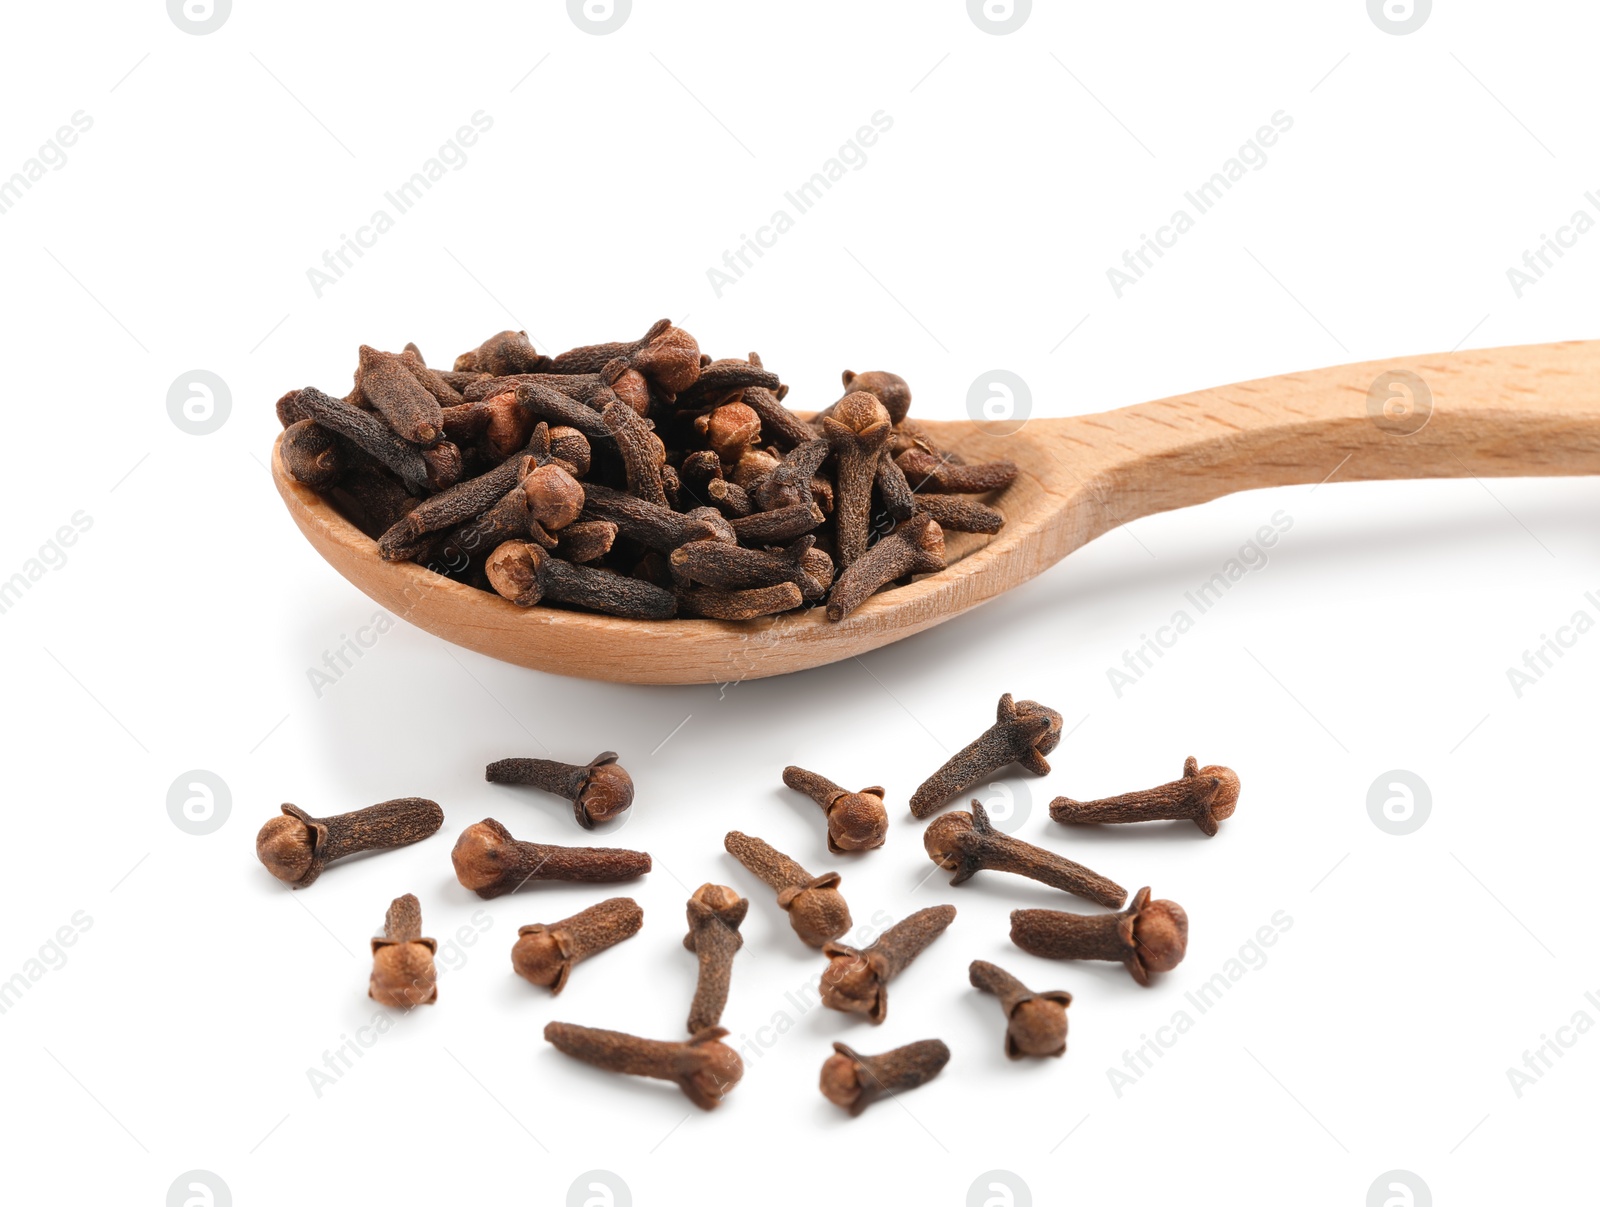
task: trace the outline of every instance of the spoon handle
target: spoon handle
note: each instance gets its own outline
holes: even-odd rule
[[[1382,479],[1578,475],[1600,473],[1600,346],[1600,340],[1499,348],[1351,364],[1235,384],[1058,422],[1052,435],[1061,457],[1086,490],[1070,503],[1081,525],[1086,502],[1093,517],[1077,544],[1129,519],[1204,502],[1236,491],[1273,486]]]

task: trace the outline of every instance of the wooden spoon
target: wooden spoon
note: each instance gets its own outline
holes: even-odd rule
[[[1129,520],[1249,489],[1335,480],[1576,475],[1600,472],[1600,340],[1484,350],[1342,366],[1226,386],[1089,416],[1029,420],[1011,435],[997,435],[972,422],[923,422],[929,439],[976,462],[1008,457],[1021,466],[1018,480],[996,501],[1008,519],[996,537],[948,534],[949,568],[875,596],[842,622],[828,622],[821,608],[746,623],[704,620],[634,621],[545,607],[524,608],[408,563],[384,563],[370,540],[318,495],[289,476],[275,447],[272,468],[278,489],[302,533],[343,576],[392,613],[447,640],[515,664],[570,676],[655,685],[724,682],[789,673],[858,655],[929,628],[1029,580],[1086,542]]]

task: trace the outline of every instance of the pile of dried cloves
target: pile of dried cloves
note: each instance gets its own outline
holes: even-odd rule
[[[1043,704],[1003,695],[993,725],[934,772],[908,799],[910,814],[929,821],[922,836],[927,856],[959,885],[981,871],[1010,872],[1086,899],[1114,912],[1088,914],[1033,908],[1012,911],[1010,939],[1020,950],[1049,959],[1119,961],[1140,986],[1178,965],[1187,950],[1188,914],[1173,901],[1153,900],[1149,887],[1133,893],[1083,865],[997,829],[980,803],[940,814],[955,799],[1015,765],[1044,776],[1063,729],[1061,714]],[[744,1063],[721,1023],[750,902],[733,886],[707,882],[690,895],[683,945],[698,967],[683,1040],[657,1040],[569,1022],[549,1021],[543,1035],[558,1051],[602,1069],[675,1082],[696,1106],[712,1110],[742,1078]],[[771,890],[799,940],[825,957],[816,992],[822,1005],[881,1025],[888,1017],[889,985],[950,927],[958,911],[946,903],[923,908],[878,931],[864,947],[845,943],[853,922],[835,871],[816,874],[757,837],[731,830],[722,845],[737,864]],[[405,798],[322,819],[289,804],[258,833],[257,855],[273,875],[295,888],[309,886],[336,858],[418,842],[440,830],[444,814],[432,800]],[[517,840],[501,822],[488,818],[463,828],[450,855],[461,886],[487,899],[553,879],[605,884],[634,880],[652,870],[648,853],[617,848],[571,847]],[[1240,784],[1234,771],[1189,758],[1178,780],[1147,790],[1089,802],[1057,797],[1049,806],[1051,820],[1064,825],[1192,820],[1209,838],[1235,810]],[[560,995],[578,964],[632,938],[643,928],[644,912],[634,899],[613,895],[560,920],[521,926],[511,953],[512,970],[531,984]],[[926,1038],[871,1056],[837,1042],[821,1068],[819,1088],[826,1099],[856,1116],[875,1101],[922,1085],[940,1073],[952,1055],[943,1041]],[[500,759],[485,768],[488,782],[532,787],[572,802],[575,821],[585,829],[616,818],[634,804],[634,781],[608,750],[582,764],[527,758]],[[966,966],[969,986],[998,1000],[1005,1019],[1004,1052],[1013,1060],[1064,1055],[1072,993],[1030,990],[1015,974],[983,959]],[[388,906],[382,935],[372,939],[371,998],[403,1010],[437,1001],[434,940],[423,937],[418,897],[406,893]],[[782,782],[821,806],[829,852],[865,852],[883,847],[889,827],[883,786],[848,791],[817,772],[790,765]]]
[[[977,497],[1005,490],[1018,471],[1009,460],[974,465],[931,443],[907,414],[912,394],[904,379],[890,372],[843,373],[844,394],[809,421],[786,408],[787,386],[754,355],[712,361],[689,334],[663,318],[636,340],[579,347],[553,357],[536,352],[524,332],[503,331],[456,359],[452,371],[433,370],[413,344],[396,354],[361,346],[352,391],[339,399],[307,386],[278,401],[282,462],[293,477],[327,497],[371,538],[384,561],[408,561],[524,605],[555,604],[630,618],[698,617],[740,621],[818,606],[840,621],[880,588],[945,568],[944,532],[998,533],[1005,517]]]

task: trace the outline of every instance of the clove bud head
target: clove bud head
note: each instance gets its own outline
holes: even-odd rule
[[[700,375],[700,350],[695,337],[677,326],[669,326],[652,340],[633,357],[633,366],[658,385],[660,389],[671,394],[681,393],[694,384]]]
[[[584,488],[564,467],[551,463],[536,468],[524,479],[522,484],[530,516],[548,531],[558,531],[576,521],[581,513],[585,502]]]
[[[882,846],[886,838],[888,822],[881,792],[864,791],[842,795],[827,810],[830,849],[841,852],[869,850]]]
[[[1045,997],[1034,997],[1017,1004],[1010,1015],[1007,1036],[1008,1049],[1020,1055],[1041,1057],[1059,1055],[1065,1050],[1068,1030],[1067,1012],[1064,1002]]]
[[[691,1041],[690,1047],[698,1056],[693,1069],[680,1077],[679,1083],[684,1092],[696,1105],[706,1109],[714,1107],[742,1079],[743,1063],[736,1050],[716,1038],[709,1037],[699,1041]],[[727,1033],[724,1028],[711,1028],[711,1035],[719,1037]]]
[[[840,880],[835,872],[814,879],[809,885],[786,888],[780,891],[777,898],[778,904],[789,914],[791,925],[798,937],[809,946],[820,948],[827,942],[845,933],[851,925],[851,917],[846,902],[835,886]]]
[[[924,831],[924,846],[931,860],[944,870],[957,872],[963,868],[967,853],[974,840],[974,819],[971,813],[955,811],[939,816]]]
[[[759,439],[761,428],[760,418],[754,410],[742,402],[729,402],[695,420],[695,428],[724,464],[737,464],[748,449]]]
[[[257,834],[256,851],[259,860],[276,878],[292,884],[300,881],[310,869],[313,856],[314,835],[310,827],[296,817],[281,815],[268,820]]]
[[[861,1096],[862,1088],[858,1074],[858,1062],[850,1057],[837,1052],[827,1058],[822,1068],[820,1080],[820,1091],[829,1102],[846,1109],[854,1108]]]
[[[820,981],[820,996],[824,1005],[843,1012],[868,1014],[876,1018],[882,1013],[880,1004],[884,989],[883,978],[879,970],[868,957],[851,949],[832,954]]]
[[[848,394],[834,406],[832,418],[857,435],[866,435],[882,427],[889,427],[892,421],[888,411],[877,397],[863,390],[856,390]]]
[[[614,754],[609,761],[591,765],[574,804],[593,825],[611,820],[630,809],[634,796],[634,784],[630,774],[616,761]]]
[[[416,940],[380,946],[374,953],[374,964],[369,987],[369,996],[383,1005],[406,1008],[435,1001],[437,996],[434,951],[431,940]]]
[[[1137,947],[1139,961],[1148,972],[1164,972],[1172,970],[1183,960],[1186,950],[1188,924],[1186,912],[1175,902],[1167,900],[1149,901],[1134,917],[1132,928],[1133,940]]]
[[[1200,777],[1215,777],[1219,782],[1216,792],[1211,802],[1211,813],[1216,820],[1224,820],[1234,815],[1240,791],[1240,782],[1236,773],[1230,768],[1224,766],[1212,765],[1200,769]]]
[[[515,972],[533,984],[548,988],[554,986],[570,963],[558,939],[548,929],[520,935],[512,950],[512,961]]]
[[[492,886],[518,864],[517,842],[505,838],[494,828],[483,822],[469,826],[462,832],[452,850],[451,857],[458,880],[466,888],[475,891]]]

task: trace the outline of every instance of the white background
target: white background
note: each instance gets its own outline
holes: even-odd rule
[[[1593,128],[1594,5],[1443,3],[1413,35],[1383,33],[1360,2],[1039,6],[1012,35],[983,32],[959,3],[637,3],[620,31],[591,36],[557,3],[237,3],[217,32],[194,37],[145,1],[12,7],[5,18],[0,177],[19,169],[79,109],[94,125],[0,220],[9,442],[0,579],[21,571],[78,511],[93,524],[0,620],[7,684],[8,828],[0,975],[29,981],[0,1019],[8,1095],[7,1184],[14,1199],[161,1204],[180,1172],[208,1170],[240,1204],[475,1199],[558,1205],[583,1171],[610,1170],[639,1202],[963,1202],[980,1173],[1005,1170],[1038,1201],[1360,1204],[1385,1170],[1409,1170],[1438,1203],[1572,1201],[1594,1122],[1592,1030],[1518,1097],[1506,1074],[1600,993],[1592,938],[1594,635],[1517,697],[1505,672],[1600,589],[1599,485],[1585,480],[1340,484],[1241,495],[1116,530],[1012,595],[900,646],[802,675],[719,688],[638,688],[558,679],[491,661],[399,624],[318,696],[307,673],[375,613],[297,537],[265,471],[279,393],[309,383],[343,394],[358,344],[418,344],[438,364],[502,327],[526,327],[541,350],[633,335],[667,314],[718,356],[759,350],[804,407],[833,400],[841,368],[902,372],[924,418],[961,417],[973,378],[1002,366],[1031,384],[1036,415],[1071,415],[1326,363],[1593,335],[1599,235],[1588,235],[1519,299],[1505,272],[1600,189]],[[1046,780],[1006,780],[1032,811],[1018,832],[1189,909],[1187,962],[1149,990],[1112,965],[1051,964],[1009,946],[1007,911],[1069,901],[994,873],[953,889],[931,870],[903,802],[921,779],[988,723],[1003,690],[1058,707],[1070,729]],[[584,842],[563,803],[482,783],[482,764],[514,753],[581,759],[616,748],[640,786],[632,818],[604,840],[651,851],[640,936],[581,967],[556,1001],[510,973],[516,927],[569,915],[604,893],[556,885],[484,904],[453,882],[447,852],[462,827],[490,815],[530,840]],[[678,1036],[695,975],[681,942],[685,897],[707,879],[752,898],[726,1022],[746,1051],[746,1078],[718,1112],[702,1115],[671,1087],[591,1072],[542,1042],[550,1018]],[[858,923],[949,900],[957,922],[895,985],[883,1027],[797,1006],[821,969],[762,888],[720,850],[729,827],[761,834],[817,871],[838,867]],[[413,793],[442,802],[446,830],[420,846],[332,868],[310,891],[287,893],[253,859],[253,833],[286,800],[323,815]],[[319,1097],[306,1072],[370,1020],[367,943],[391,897],[409,890],[442,946],[480,911],[481,937],[441,979],[439,1004],[406,1015]],[[1243,802],[1214,841],[1183,825],[1069,835],[1046,819],[1050,796],[1098,797],[1172,779],[1189,753],[1239,769]],[[818,1096],[817,1073],[835,1038],[870,1052],[937,1035],[955,1054],[937,1082],[851,1121]],[[975,956],[1076,996],[1064,1060],[1008,1064],[998,1007],[965,986]],[[1140,283],[1117,298],[1105,272],[1280,109],[1294,128]],[[1120,699],[1105,673],[1281,509],[1293,525],[1259,568]],[[864,857],[829,858],[820,811],[779,784],[786,762],[890,790],[889,845]],[[480,109],[494,124],[452,171],[319,298],[306,274]],[[720,298],[706,274],[880,109],[893,129]],[[212,435],[189,435],[167,416],[168,386],[197,367],[228,383],[232,414]],[[1425,780],[1433,812],[1409,837],[1386,834],[1368,817],[1368,787],[1393,768]],[[191,836],[168,818],[168,788],[200,768],[226,782],[232,813],[214,834]],[[1206,1015],[1185,1001],[1281,910],[1293,924]],[[1195,1023],[1120,1095],[1107,1072],[1184,1008]],[[48,944],[79,910],[91,923],[60,956]]]

